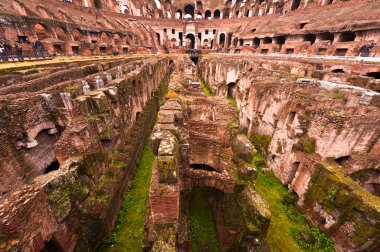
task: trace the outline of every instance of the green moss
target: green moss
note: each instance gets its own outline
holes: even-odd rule
[[[237,113],[238,109],[237,102],[236,101],[233,97],[229,96],[227,98],[230,104],[233,105],[235,113],[236,111]]]
[[[203,89],[203,90],[205,94],[205,95],[209,96],[213,96],[214,95],[211,89],[208,84],[204,82],[201,80],[200,79],[200,84]]]
[[[145,215],[148,203],[148,199],[150,183],[150,179],[152,174],[152,168],[155,157],[149,143],[147,143],[137,165],[136,172],[132,181],[131,181],[129,189],[124,199],[122,207],[119,213],[115,228],[107,240],[105,246],[101,251],[141,251],[144,232]]]
[[[294,204],[295,200],[295,195],[290,195],[287,188],[283,186],[273,173],[269,172],[265,173],[262,172],[262,168],[265,167],[265,163],[259,153],[254,156],[254,161],[260,172],[259,173],[255,183],[255,189],[264,199],[269,205],[272,216],[266,239],[271,247],[271,251],[287,251],[291,252],[304,251],[335,251],[330,240],[316,228],[309,227],[303,216],[298,212],[297,208]],[[301,235],[301,231],[305,231],[312,234],[314,242],[310,244],[306,242]]]
[[[216,225],[212,206],[206,199],[204,190],[197,188],[198,189],[193,189],[189,196],[189,217],[190,239],[190,251],[196,252],[201,251],[213,251],[211,252],[221,251],[218,239],[217,240]]]
[[[316,152],[316,139],[314,138],[303,138],[301,141],[296,144],[295,143],[292,147],[292,151],[299,151],[304,152],[308,154],[315,154]]]
[[[256,132],[253,132],[252,136],[251,136],[250,140],[256,149],[261,152],[266,152],[268,149],[269,145],[271,141],[271,136],[267,135],[262,135]]]

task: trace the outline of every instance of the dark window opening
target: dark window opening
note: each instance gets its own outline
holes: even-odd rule
[[[334,38],[334,34],[327,32],[323,33],[322,33],[318,35],[319,39],[319,40],[324,41],[330,41],[330,45],[333,42]]]
[[[195,9],[193,5],[186,5],[185,8],[185,15],[189,14],[189,16],[190,14],[192,19],[194,17],[194,13]]]
[[[249,17],[249,12],[251,11],[247,10],[246,13],[246,15],[244,16]]]
[[[175,29],[172,29],[172,34],[175,34]]]
[[[294,48],[287,48],[286,50],[286,54],[293,54],[294,52]]]
[[[214,18],[216,19],[220,19],[221,14],[220,9],[219,11],[218,9],[214,11]]]
[[[317,54],[320,55],[325,55],[327,51],[327,48],[318,48]]]
[[[326,3],[326,5],[331,5],[333,1],[334,0],[327,0]]]
[[[225,34],[223,33],[221,33],[219,37],[219,45],[220,45],[224,46],[225,40]]]
[[[289,124],[292,124],[295,118],[296,114],[296,112],[290,112],[289,117],[288,121],[289,119]]]
[[[194,49],[195,47],[195,36],[193,34],[189,34],[185,37],[190,40],[189,49]]]
[[[380,79],[380,72],[369,72],[364,75],[372,78],[379,79]]]
[[[314,44],[315,40],[316,40],[316,36],[313,34],[306,34],[304,37],[304,41],[308,41],[312,44]]]
[[[256,38],[254,38],[253,41],[253,46],[254,48],[258,48],[260,45],[260,39]]]
[[[94,4],[95,8],[100,9],[102,8],[102,5],[101,0],[94,0]]]
[[[123,48],[122,51],[123,49],[123,54],[128,54],[129,50],[129,48]]]
[[[208,10],[205,12],[205,19],[207,19],[211,17],[211,12],[212,11]]]
[[[300,23],[299,25],[299,29],[303,29],[304,28],[306,24],[309,24],[307,23]]]
[[[244,42],[244,40],[242,39],[239,40],[239,45],[242,46],[243,46]]]
[[[72,46],[72,51],[74,55],[79,55],[80,54],[79,47],[80,46]]]
[[[301,1],[302,0],[293,0],[291,8],[292,12],[293,11],[299,8]]]
[[[180,41],[180,46],[182,46],[183,40],[183,33],[181,32],[180,31],[178,37]]]
[[[141,112],[137,112],[136,115],[136,121],[140,120],[141,116]]]
[[[252,33],[256,32],[256,29],[255,28],[251,30]]]
[[[107,53],[107,48],[105,47],[100,47],[100,53],[105,54]]]
[[[167,33],[167,28],[164,28],[164,33]]]
[[[43,252],[64,252],[64,250],[55,238],[54,236],[52,239],[51,239],[47,242],[45,242],[45,246],[42,251]]]
[[[263,40],[263,44],[271,44],[272,42],[272,38],[268,37],[265,37]]]
[[[216,29],[214,29],[213,32],[213,34],[216,34]]]
[[[199,40],[202,40],[202,33],[198,33],[198,36]]]
[[[54,46],[53,44],[54,50],[57,54],[61,54],[62,52],[62,46],[60,45],[55,44]]]
[[[275,43],[281,45],[285,44],[286,38],[285,36],[280,36],[275,38]]]
[[[335,53],[333,54],[336,56],[345,56],[348,51],[348,49],[344,48],[339,48],[341,49],[336,49]]]
[[[344,73],[346,72],[342,69],[338,68],[331,71],[333,73]]]
[[[340,166],[344,166],[348,161],[350,157],[351,156],[343,156],[341,157],[340,157],[336,159],[335,158],[335,162],[339,164]]]
[[[206,164],[190,164],[190,168],[197,170],[201,170],[210,171],[219,172],[216,170],[212,167]]]
[[[239,11],[235,11],[237,12],[235,13],[238,18],[239,12]]]
[[[228,87],[227,97],[234,97],[234,92],[236,85],[236,83],[234,82],[232,82],[227,85]]]
[[[262,49],[261,52],[262,54],[266,54],[270,51],[267,49]]]
[[[346,32],[341,33],[339,37],[339,42],[345,42],[354,41],[356,37],[356,34],[355,33],[350,31],[346,31]]]
[[[206,36],[209,32],[208,30],[205,30],[205,31]]]
[[[59,162],[57,160],[55,161],[54,161],[45,169],[44,174],[50,173],[50,172],[58,170],[60,166]]]
[[[30,42],[27,36],[17,36],[17,38],[18,38],[16,42],[22,44],[30,44]]]

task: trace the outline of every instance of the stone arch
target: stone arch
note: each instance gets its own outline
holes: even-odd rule
[[[339,37],[338,41],[340,42],[344,42],[355,41],[356,35],[354,32],[350,31],[346,31],[342,33],[339,36]]]
[[[325,33],[321,33],[317,35],[318,39],[321,41],[330,41],[330,45],[334,40],[334,34],[329,32],[323,32]]]
[[[48,31],[46,26],[40,23],[38,23],[34,26],[34,30],[38,38],[38,40],[42,40],[46,39],[50,37],[50,35]]]
[[[55,31],[58,39],[63,41],[67,41],[68,40],[68,36],[67,32],[63,27],[59,26],[57,27],[56,27]]]
[[[221,17],[221,13],[219,9],[216,9],[214,12],[214,19],[220,19]]]
[[[106,32],[102,32],[101,34],[100,41],[101,39],[101,43],[108,43],[110,42],[110,38],[108,34]]]
[[[203,42],[203,46],[206,47],[208,47],[209,43],[209,40],[207,39],[206,38]]]
[[[177,40],[174,38],[172,38],[171,41],[171,47],[176,47],[177,45]]]
[[[182,19],[182,10],[178,9],[176,12],[176,14],[175,18],[178,19]]]
[[[116,33],[113,38],[114,43],[115,45],[119,45],[123,44],[123,40],[122,36],[121,36],[117,33]]]
[[[306,34],[304,37],[304,41],[308,41],[312,44],[310,45],[314,44],[315,40],[316,42],[316,36],[313,34]]]
[[[187,33],[186,39],[187,39],[191,40],[189,42],[188,48],[190,49],[194,49],[195,47],[195,38],[194,34],[190,33],[188,35]]]
[[[219,45],[224,46],[226,37],[225,33],[221,33],[219,36]]]
[[[83,39],[83,35],[82,31],[76,28],[72,31],[73,40],[76,41],[82,41]]]
[[[211,18],[211,11],[209,10],[208,9],[205,13],[205,19],[207,19]]]
[[[195,9],[194,5],[191,4],[187,4],[184,9],[185,16],[186,15],[191,15],[192,18],[194,18],[194,13]]]
[[[227,84],[227,97],[234,97],[234,95],[236,87],[236,82],[231,82]]]

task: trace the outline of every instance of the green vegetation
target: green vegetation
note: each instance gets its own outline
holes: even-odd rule
[[[212,96],[214,95],[211,89],[208,84],[204,82],[201,80],[200,79],[200,84],[203,89],[204,93],[208,96]]]
[[[236,111],[237,113],[238,109],[237,102],[236,101],[233,97],[229,96],[227,98],[230,104],[233,105],[235,113]]]
[[[298,143],[293,145],[292,147],[292,151],[300,151],[304,152],[308,154],[315,154],[316,152],[316,139],[314,138],[305,138]]]
[[[262,153],[265,153],[268,149],[269,145],[271,141],[271,136],[267,135],[262,135],[256,132],[254,132],[251,137],[250,139],[252,143],[257,150]]]
[[[191,247],[191,251],[195,252],[202,251],[207,251],[214,252],[221,251],[218,239],[217,240],[216,226],[214,214],[213,209],[211,205],[205,196],[206,194],[205,190],[200,188],[196,188],[192,190],[189,196],[189,223],[190,231]]]
[[[149,189],[152,172],[152,167],[155,157],[150,146],[149,141],[145,146],[144,150],[139,160],[136,168],[136,172],[133,179],[130,184],[129,189],[124,199],[123,204],[119,213],[115,228],[107,240],[103,251],[126,251],[130,252],[142,250],[142,244],[144,232],[144,224],[148,201]]]
[[[343,101],[341,102],[345,103],[347,102],[347,93],[343,91],[339,90],[339,88],[338,88],[331,90],[332,96],[335,100]]]
[[[283,186],[273,173],[269,172],[263,174],[262,170],[265,166],[265,161],[260,153],[254,156],[254,161],[259,171],[259,173],[255,185],[256,190],[266,201],[269,204],[272,215],[271,223],[268,230],[267,239],[272,251],[287,251],[291,252],[304,251],[335,251],[331,240],[324,235],[318,228],[313,228],[309,227],[304,217],[299,213],[298,209],[294,206],[297,196],[293,194],[289,194],[287,188]]]

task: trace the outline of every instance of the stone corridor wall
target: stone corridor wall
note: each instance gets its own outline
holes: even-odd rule
[[[378,182],[380,132],[378,115],[379,111],[378,93],[373,94],[371,102],[364,104],[362,100],[363,94],[346,87],[337,85],[329,89],[320,84],[316,79],[299,78],[313,75],[313,63],[297,64],[290,62],[280,62],[244,60],[204,59],[200,65],[201,76],[210,86],[213,91],[223,96],[231,95],[236,100],[239,112],[240,130],[247,133],[263,150],[268,162],[269,168],[284,185],[286,185],[298,195],[298,204],[308,213],[307,218],[331,235],[338,250],[343,251],[348,249],[361,251],[375,249],[378,245],[379,202]],[[322,174],[329,174],[330,183],[324,183]],[[349,200],[344,196],[349,192],[355,196]],[[326,61],[324,66],[318,65],[321,71],[330,64]],[[361,177],[355,174],[359,169],[363,173]],[[364,231],[363,224],[370,231]],[[348,205],[348,202],[356,202]]]

